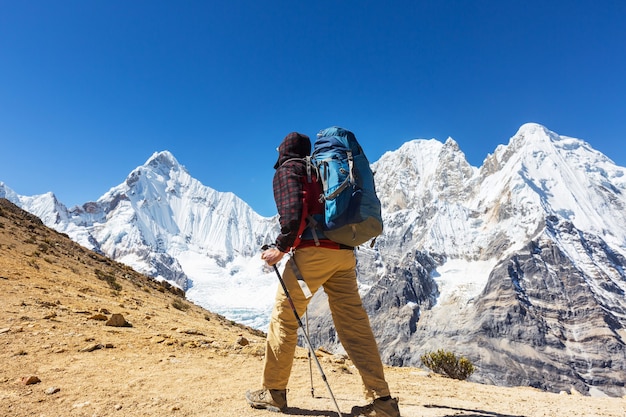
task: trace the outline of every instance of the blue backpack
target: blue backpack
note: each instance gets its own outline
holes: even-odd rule
[[[319,132],[313,148],[312,161],[317,168],[322,185],[325,208],[324,223],[322,227],[323,232],[326,237],[338,243],[350,246],[357,246],[381,234],[383,229],[381,210],[381,204],[376,194],[373,173],[367,158],[353,133],[340,127],[330,127]]]

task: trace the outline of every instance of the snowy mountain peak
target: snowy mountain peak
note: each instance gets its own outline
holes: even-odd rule
[[[536,123],[529,123],[522,126],[506,145],[500,145],[493,154],[487,157],[480,169],[471,167],[455,141],[449,137],[444,144],[435,140],[415,140],[405,143],[396,151],[387,153],[373,164],[376,174],[376,182],[384,213],[395,218],[398,225],[419,222],[419,236],[418,246],[436,253],[446,253],[449,258],[488,259],[507,250],[515,250],[540,232],[546,218],[552,216],[573,223],[576,227],[604,235],[626,251],[622,236],[626,236],[626,222],[622,214],[626,203],[626,171],[581,140],[559,135]],[[495,235],[502,241],[497,253],[486,251],[487,242],[493,241]],[[407,230],[396,237],[394,229],[392,239],[407,240]],[[414,227],[409,225],[408,232],[413,233]],[[406,210],[414,211],[395,214]]]
[[[184,169],[179,163],[172,153],[166,150],[164,151],[156,152],[145,162],[144,166],[149,166],[155,169],[160,169],[175,170]]]
[[[593,149],[590,144],[580,139],[560,135],[539,124],[533,123],[527,123],[521,127],[516,134],[512,137],[508,146],[509,152],[514,151],[518,153],[523,153],[535,159],[541,159],[549,154],[557,154],[567,162],[577,162],[583,160],[586,162],[601,163],[607,163],[614,164],[611,160],[601,153]]]
[[[161,183],[172,182],[187,183],[192,179],[186,170],[169,151],[156,152],[147,160],[145,164],[133,170],[128,176],[125,183],[129,187],[137,186],[137,182],[143,177],[148,181],[156,181]]]
[[[16,203],[19,201],[18,196],[11,188],[7,186],[4,182],[0,181],[0,198],[5,198],[10,201]]]
[[[557,134],[551,131],[544,126],[538,123],[529,122],[522,125],[518,130],[515,136],[522,134],[527,134],[531,136],[537,134],[552,136],[558,136]]]
[[[553,216],[573,223],[577,228],[598,233],[608,239],[616,238],[614,243],[625,249],[623,238],[617,236],[626,236],[626,222],[622,214],[626,205],[626,170],[614,164],[611,160],[582,140],[560,135],[540,125],[531,123],[522,126],[506,146],[500,146],[493,155],[486,159],[482,169],[480,181],[482,185],[483,204],[490,199],[502,202],[505,195],[512,196],[506,200],[519,210],[523,207],[541,217]],[[485,195],[490,192],[491,198]]]
[[[448,147],[456,150],[460,150],[460,149],[457,142],[451,137],[448,137],[444,143],[444,145]]]

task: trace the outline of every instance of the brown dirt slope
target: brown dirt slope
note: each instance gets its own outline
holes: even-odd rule
[[[0,416],[264,416],[269,412],[251,409],[244,400],[245,390],[258,388],[262,364],[264,334],[237,324],[186,301],[176,289],[162,285],[122,265],[77,245],[65,236],[48,229],[35,217],[20,210],[5,199],[0,200]],[[551,394],[528,388],[504,388],[448,379],[413,368],[386,368],[387,376],[394,394],[399,397],[402,416],[461,416],[508,417],[531,416],[624,416],[626,408],[626,399],[584,397],[579,395]],[[313,365],[313,397],[306,351],[299,348],[290,383],[288,414],[303,416],[333,416],[337,414],[317,370]],[[347,416],[353,405],[362,403],[360,379],[350,362],[319,351],[318,355],[342,412]]]

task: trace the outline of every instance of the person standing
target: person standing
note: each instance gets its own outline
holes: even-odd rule
[[[315,240],[310,230],[302,231],[304,223],[304,206],[308,204],[310,214],[323,213],[323,204],[316,197],[307,196],[304,184],[307,175],[306,158],[312,152],[309,136],[293,131],[285,137],[278,148],[279,156],[274,167],[276,171],[273,180],[273,192],[279,216],[280,232],[275,241],[275,246],[262,252],[261,257],[270,267],[281,261],[285,254],[293,252],[283,272],[283,278],[299,316],[305,312],[309,301],[301,290],[293,266],[289,263],[294,263],[313,294],[322,287],[328,296],[328,300],[335,327],[340,341],[361,376],[366,400],[370,401],[368,405],[352,407],[352,415],[370,417],[399,417],[398,399],[391,397],[388,384],[385,379],[383,366],[369,320],[358,291],[354,248],[336,243],[325,238],[320,230],[314,231],[317,235]],[[251,407],[284,412],[287,408],[287,388],[297,343],[298,324],[285,293],[280,286],[277,292],[266,340],[262,389],[246,392],[246,398]]]

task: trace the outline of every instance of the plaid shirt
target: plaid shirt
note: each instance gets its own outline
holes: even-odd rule
[[[273,180],[273,191],[278,213],[281,230],[276,240],[276,245],[279,250],[286,253],[290,251],[298,236],[298,232],[302,221],[303,209],[303,191],[302,180],[306,174],[306,165],[303,158],[310,154],[311,146],[309,136],[294,132],[287,135],[278,148],[279,154],[278,160],[274,166],[276,170]]]
[[[302,178],[306,173],[305,163],[301,160],[292,160],[283,164],[276,170],[273,181],[274,196],[279,216],[280,228],[280,233],[276,239],[276,245],[279,250],[283,252],[289,252],[297,238],[299,229],[302,221],[303,209],[303,197]]]

